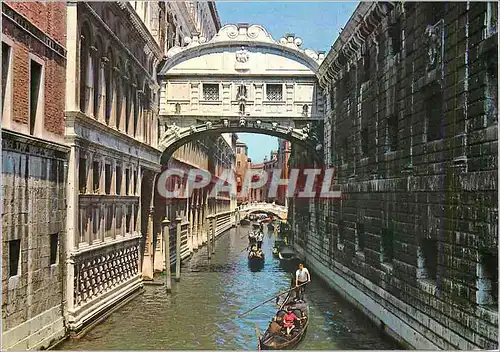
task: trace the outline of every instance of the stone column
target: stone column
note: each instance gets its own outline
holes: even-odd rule
[[[198,199],[197,195],[198,191],[194,189],[194,191],[191,198],[190,211],[190,220],[189,218],[193,242],[193,250],[198,250],[199,246],[199,240],[197,230],[198,232],[198,223],[197,225],[198,217]]]
[[[181,224],[182,220],[180,216],[178,216],[175,221],[176,221],[176,275],[175,279],[176,281],[180,281],[181,275],[181,254],[180,256],[181,248]]]
[[[164,237],[159,234],[157,240],[157,245],[155,250],[154,263],[154,272],[163,272],[165,269],[165,264],[164,249],[163,238]]]
[[[148,219],[148,227],[146,235],[145,247],[145,251],[142,271],[142,275],[144,280],[153,280],[153,246],[152,242],[153,224],[153,209],[151,208]]]
[[[165,284],[166,290],[167,292],[171,292],[171,274],[170,251],[170,236],[169,231],[170,221],[165,217],[163,221],[162,220],[163,232],[164,253],[165,269],[166,273],[165,278]]]
[[[80,236],[78,232],[79,210],[78,197],[78,175],[79,151],[76,146],[72,146],[70,151],[68,172],[67,197],[68,216],[66,223],[66,229],[67,233],[66,240],[66,271],[66,290],[65,294],[67,301],[67,308],[71,310],[74,306],[74,290],[76,289],[74,286],[74,262],[71,253],[74,249],[78,249],[78,245]],[[68,11],[74,7],[75,13],[76,15],[76,4],[69,5]],[[82,231],[84,231],[86,227],[82,226]],[[60,265],[64,265],[62,262]]]

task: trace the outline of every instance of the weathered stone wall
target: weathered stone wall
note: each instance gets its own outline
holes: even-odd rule
[[[46,348],[66,334],[63,320],[65,244],[66,234],[66,158],[68,150],[64,145],[64,109],[66,57],[65,47],[66,7],[64,3],[29,3],[3,2],[2,7],[2,25],[3,59],[2,85],[4,89],[2,104],[2,228],[2,349],[33,349]],[[39,88],[31,77],[34,62],[40,65]]]
[[[325,202],[315,201],[300,205],[296,200],[294,224],[310,224],[306,237],[297,234],[295,243],[308,254],[308,265],[351,299],[372,318],[405,343],[417,348],[464,349],[491,349],[498,348],[497,288],[498,284],[497,133],[497,6],[492,3],[408,3],[395,5],[361,3],[357,10],[363,20],[349,22],[320,69],[320,81],[326,90],[327,112],[325,124],[326,162],[338,170],[337,179],[343,191],[342,199]]]
[[[65,152],[57,151],[46,145],[35,146],[35,141],[17,137],[5,131],[2,134],[3,221],[2,226],[2,345],[3,349],[21,349],[45,347],[65,334],[62,313],[65,249],[64,248],[66,211]],[[9,251],[9,243],[13,240],[20,240],[20,249],[18,270],[16,275],[12,275],[9,269],[10,262],[14,253]],[[54,233],[58,236],[57,252],[55,262],[51,264],[51,237]]]

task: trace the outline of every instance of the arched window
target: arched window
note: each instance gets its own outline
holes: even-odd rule
[[[140,103],[140,101],[137,92],[137,91],[141,89],[140,82],[140,80],[138,76],[136,76],[136,80],[135,80],[137,87],[134,91],[132,98],[133,98],[134,104],[133,132],[133,133],[134,138],[137,134],[138,126]]]
[[[103,47],[102,42],[100,36],[96,40],[96,51],[93,56],[93,87],[94,91],[93,104],[93,109],[94,116],[97,120],[100,114],[101,100],[102,93],[101,90],[101,59],[103,52]]]
[[[129,129],[130,103],[130,96],[129,81],[128,81],[124,79],[123,82],[123,91],[125,99],[125,133],[128,133]],[[129,72],[131,71],[126,71]]]
[[[91,33],[89,25],[86,23],[84,23],[81,30],[80,43],[80,107],[80,111],[84,112],[84,113],[88,112],[88,104],[90,96],[90,89],[88,80],[89,78],[89,63],[90,53]]]
[[[105,105],[106,109],[105,114],[105,120],[107,125],[109,125],[111,117],[112,110],[113,94],[113,68],[115,64],[114,57],[110,47],[107,52],[107,57],[108,61],[106,66],[105,79],[105,86],[106,84],[105,90],[106,98]]]
[[[123,90],[122,83],[123,81],[120,76],[124,72],[123,68],[123,64],[121,59],[118,59],[118,71],[115,77],[114,77],[116,89],[116,112],[115,110],[116,125],[115,125],[118,130],[120,130],[120,126],[122,114]]]

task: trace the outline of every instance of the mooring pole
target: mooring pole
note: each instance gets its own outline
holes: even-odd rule
[[[170,221],[165,217],[163,221],[162,220],[163,230],[163,241],[164,247],[165,265],[165,269],[166,273],[165,278],[165,283],[166,291],[167,293],[171,292],[171,275],[170,252],[170,236],[169,231]]]
[[[208,258],[210,261],[211,257],[211,237],[210,222],[213,216],[214,215],[209,215],[211,216],[207,216],[206,226],[207,228],[207,250]]]
[[[176,219],[176,274],[175,279],[176,281],[180,281],[181,275],[181,254],[180,256],[181,248],[181,223],[182,219],[179,215]]]

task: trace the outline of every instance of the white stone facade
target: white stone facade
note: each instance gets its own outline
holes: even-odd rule
[[[141,273],[141,239],[146,235],[155,175],[159,170],[159,152],[157,148],[157,88],[155,68],[163,56],[158,42],[151,33],[151,11],[146,11],[146,29],[131,3],[80,3],[67,5],[67,18],[68,58],[66,92],[66,141],[71,148],[68,171],[68,195],[66,292],[67,304],[65,314],[69,330],[79,330],[91,319],[120,301],[142,286]]]

